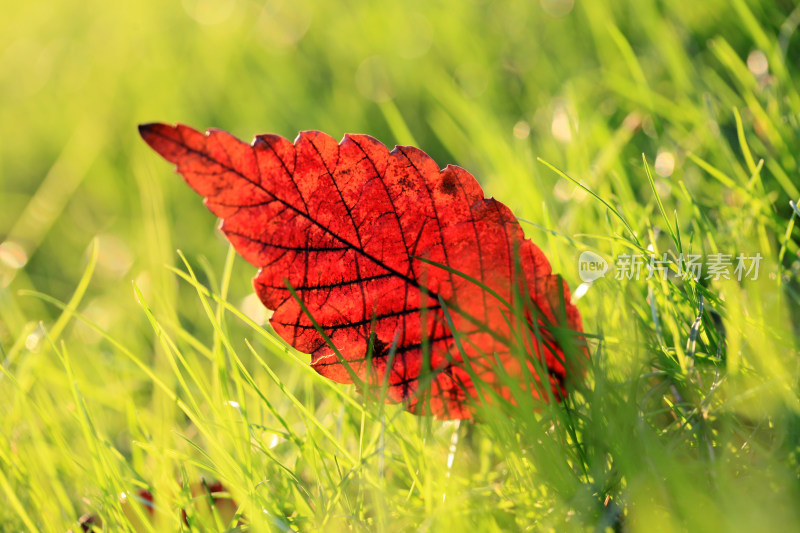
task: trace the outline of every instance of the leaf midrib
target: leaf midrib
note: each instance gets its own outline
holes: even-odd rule
[[[352,243],[316,220],[308,213],[304,212],[254,181],[236,169],[218,160],[214,159],[207,154],[188,146],[183,139],[182,132],[180,142],[158,132],[153,132],[168,142],[176,143],[182,148],[218,165],[249,183],[304,218],[347,246],[404,281],[418,290],[438,300],[440,295],[436,292],[427,287],[423,287],[417,280],[401,273]],[[283,165],[290,179],[295,183],[294,173],[289,173],[287,168]],[[230,155],[224,145],[220,142],[220,146],[230,159]],[[251,143],[248,147],[255,151],[258,147]],[[376,172],[377,176],[383,181],[383,176]],[[283,163],[281,157],[275,154],[276,158]],[[210,136],[205,134],[205,138],[209,140]],[[242,144],[247,144],[240,140],[235,139]],[[409,263],[413,260],[409,255]]]

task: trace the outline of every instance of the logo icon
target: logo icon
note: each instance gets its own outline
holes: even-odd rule
[[[603,257],[596,253],[591,251],[585,251],[580,254],[578,263],[579,271],[579,276],[581,280],[588,283],[596,280],[604,276],[608,270],[608,263]]]

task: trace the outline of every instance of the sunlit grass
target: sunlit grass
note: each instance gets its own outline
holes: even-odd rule
[[[0,482],[2,530],[77,531],[79,516],[91,515],[108,530],[225,530],[239,522],[249,531],[284,530],[544,530],[717,531],[792,530],[800,524],[798,361],[800,332],[799,177],[798,12],[790,2],[745,1],[479,2],[360,4],[183,0],[179,3],[4,4],[0,30],[0,124],[6,133],[0,147]],[[579,298],[592,358],[586,377],[566,402],[532,411],[527,404],[486,407],[478,422],[445,423],[410,415],[323,379],[272,333],[250,295],[253,269],[231,253],[200,201],[138,138],[135,125],[155,120],[226,129],[244,139],[269,131],[292,138],[300,129],[369,133],[387,144],[416,144],[442,165],[455,163],[475,174],[489,195],[509,205]],[[614,279],[613,266],[624,253],[669,258],[676,270],[681,254],[762,254],[758,280],[658,278]],[[581,287],[577,256],[586,249],[601,254],[613,268],[605,278]],[[202,479],[221,482],[237,509],[209,509],[207,491],[191,489]],[[136,501],[143,488],[154,496],[153,509]]]

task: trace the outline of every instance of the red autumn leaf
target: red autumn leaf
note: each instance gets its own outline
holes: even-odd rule
[[[508,400],[512,396],[506,380],[530,377],[531,395],[546,398],[536,368],[543,362],[548,374],[544,380],[558,399],[566,393],[567,366],[564,353],[586,353],[574,332],[582,330],[580,315],[570,301],[567,286],[553,274],[546,256],[524,234],[508,207],[493,199],[485,199],[481,187],[467,171],[452,165],[442,170],[421,149],[399,146],[391,151],[369,135],[346,135],[340,143],[320,131],[301,132],[294,143],[275,135],[258,135],[250,146],[225,132],[211,129],[205,134],[182,125],[147,124],[139,127],[143,139],[169,161],[222,221],[221,229],[240,255],[260,270],[253,283],[263,304],[274,312],[270,321],[276,333],[297,349],[310,355],[313,368],[333,381],[369,386],[387,383],[387,400],[404,403],[411,412],[445,418],[470,418],[476,400],[486,399],[488,393],[475,385],[474,377]]]

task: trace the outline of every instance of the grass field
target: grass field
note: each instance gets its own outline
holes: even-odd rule
[[[356,2],[213,0],[25,3],[0,0],[0,196],[0,528],[4,531],[80,531],[79,516],[88,515],[105,531],[516,531],[800,531],[800,210],[800,11],[791,0],[463,1]],[[255,270],[232,252],[200,200],[139,138],[136,125],[153,120],[223,128],[245,140],[269,131],[293,138],[300,129],[371,134],[388,145],[413,143],[443,166],[454,162],[473,173],[489,195],[509,205],[573,290],[590,338],[591,366],[584,381],[562,405],[486,407],[480,422],[440,422],[367,401],[352,388],[326,381],[271,331],[250,283]],[[674,275],[611,276],[632,256],[668,261]],[[582,285],[578,256],[589,250],[607,259],[611,269],[604,278]],[[681,256],[698,255],[705,263],[698,280],[678,277]],[[739,281],[734,271],[739,256],[760,257],[759,270]],[[228,501],[211,506],[199,479],[220,483]],[[727,258],[732,263],[728,280],[708,265]]]

